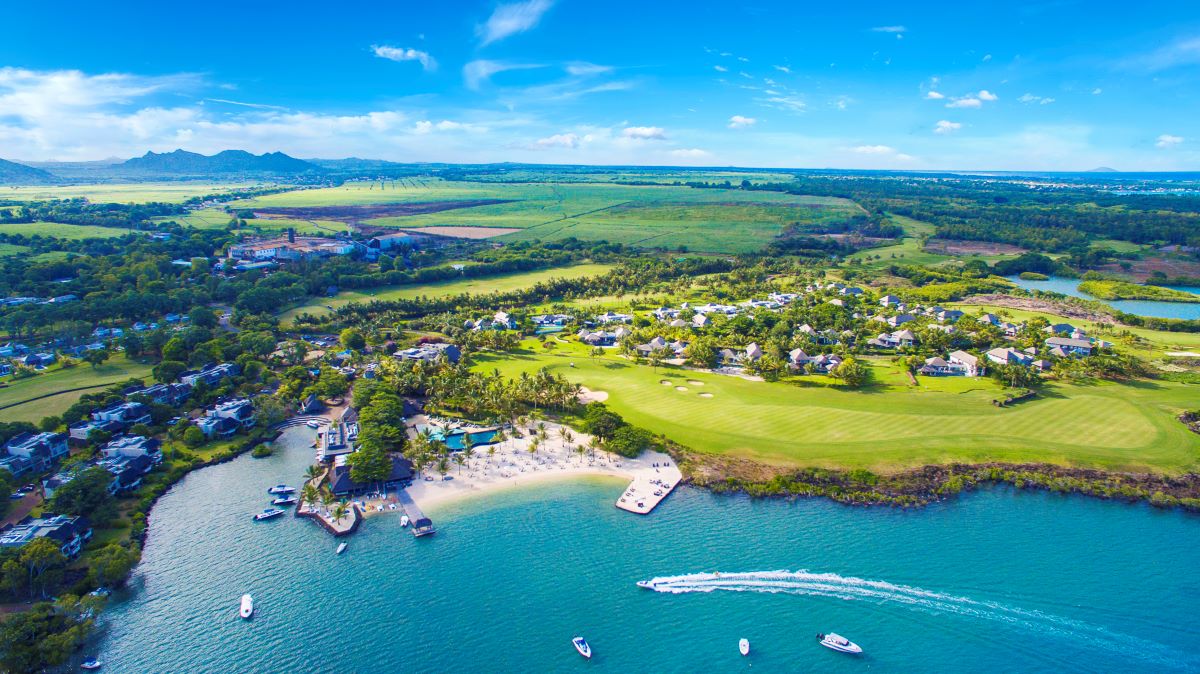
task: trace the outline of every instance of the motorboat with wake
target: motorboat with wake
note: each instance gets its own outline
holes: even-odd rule
[[[284,514],[285,511],[274,508],[268,508],[254,516],[254,521],[260,521],[270,519],[278,516]]]
[[[572,643],[579,654],[585,658],[590,659],[592,656],[592,649],[585,639],[581,636],[577,636],[572,639]]]
[[[739,651],[742,656],[748,656],[750,652],[750,644],[749,640],[745,638],[740,638],[738,645]]]
[[[864,651],[860,646],[835,633],[823,634],[818,633],[816,637],[821,645],[836,651],[851,654],[860,654]]]
[[[640,588],[644,589],[655,590],[657,585],[654,581],[646,580],[636,581],[636,585]]]
[[[337,548],[335,554],[338,555],[342,554],[346,549],[348,545],[346,542],[342,542]]]
[[[253,614],[254,610],[253,597],[248,593],[242,596],[240,602],[239,614],[242,619],[249,619]]]
[[[279,484],[268,489],[267,494],[277,495],[290,494],[296,491],[295,488],[283,484]]]

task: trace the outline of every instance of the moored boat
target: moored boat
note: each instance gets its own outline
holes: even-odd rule
[[[401,516],[400,523],[400,527],[406,527],[410,524],[410,520],[407,514]]]
[[[85,661],[80,664],[81,669],[88,670],[96,670],[101,668],[103,664],[102,662],[96,659],[90,659]]]
[[[572,640],[573,645],[580,655],[588,659],[592,658],[592,649],[585,639],[581,636],[575,636]]]
[[[240,602],[239,614],[242,619],[249,619],[253,614],[254,610],[253,599],[251,595],[248,593],[242,596]]]
[[[744,638],[739,640],[738,648],[740,653],[744,656],[748,656],[750,651],[750,643],[748,639]]]
[[[284,514],[285,511],[273,508],[269,508],[253,516],[256,521],[267,520],[278,516]]]
[[[283,497],[277,498],[272,501],[272,505],[278,506],[291,505],[297,503],[297,498],[290,496],[285,496]]]
[[[267,493],[276,495],[289,494],[295,492],[295,488],[283,484],[279,484],[268,489]]]
[[[316,429],[320,427],[320,425],[317,421],[313,420],[310,420],[306,422],[307,426],[312,429]]]
[[[835,633],[823,634],[818,633],[816,637],[821,645],[836,651],[851,654],[861,654],[863,651],[861,647],[845,638]]]
[[[339,555],[343,553],[346,549],[348,545],[346,542],[342,542],[337,548],[335,554]]]

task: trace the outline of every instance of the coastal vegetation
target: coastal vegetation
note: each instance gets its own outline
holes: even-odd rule
[[[1079,290],[1104,300],[1145,300],[1175,302],[1200,302],[1200,295],[1163,287],[1110,280],[1084,280],[1079,285]]]

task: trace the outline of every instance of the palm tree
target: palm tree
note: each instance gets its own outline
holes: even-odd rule
[[[601,447],[601,440],[597,437],[593,436],[590,441],[588,446],[591,451],[593,459],[595,451]]]
[[[301,505],[307,504],[310,509],[315,509],[315,506],[320,497],[318,489],[310,482],[310,483],[305,484],[301,491]]]
[[[324,468],[316,464],[314,464],[307,467],[305,474],[308,481],[314,481],[321,477],[324,473]]]
[[[324,491],[320,493],[320,501],[324,512],[328,513],[331,505],[337,500],[331,493],[332,492]]]
[[[349,514],[349,508],[345,502],[339,502],[333,510],[332,515],[335,523],[339,523],[343,519]]]
[[[458,467],[458,472],[461,476],[461,471],[463,466],[467,460],[465,453],[466,449],[464,452],[458,452],[453,454],[451,458]]]

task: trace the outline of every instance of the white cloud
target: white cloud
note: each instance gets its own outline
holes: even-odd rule
[[[799,113],[804,112],[807,108],[807,104],[796,96],[777,95],[779,96],[770,96],[764,99],[755,99],[760,103],[768,107],[772,107],[795,113]]]
[[[499,5],[484,25],[477,27],[477,33],[482,39],[482,45],[484,46],[518,33],[524,32],[533,28],[538,24],[543,14],[551,8],[553,4],[552,0],[527,0],[523,2]]]
[[[577,135],[573,133],[562,133],[539,139],[535,141],[534,146],[539,149],[560,148],[574,149],[579,147],[582,139]]]
[[[861,154],[880,155],[888,155],[896,153],[896,149],[885,145],[863,145],[852,148],[853,152]]]
[[[978,98],[971,96],[965,96],[967,97],[956,98],[946,104],[946,108],[971,108],[976,109],[982,107],[982,101]]]
[[[774,69],[787,74],[791,74],[792,70],[789,66],[781,65],[773,65]]]
[[[627,127],[622,130],[622,136],[627,139],[646,140],[662,140],[666,139],[666,134],[664,129],[660,127]]]
[[[1094,95],[1098,95],[1102,94],[1102,89],[1098,87],[1094,89],[1090,92]]]
[[[1152,52],[1127,59],[1120,64],[1127,68],[1156,72],[1180,66],[1187,66],[1200,64],[1200,36],[1193,36],[1175,41]]]
[[[711,153],[702,149],[696,148],[687,148],[683,149],[676,149],[669,152],[671,156],[684,159],[697,159],[710,157]]]
[[[436,69],[436,61],[427,52],[410,48],[402,48],[384,45],[374,45],[370,48],[377,57],[399,62],[408,61],[416,61],[420,63],[425,71],[430,71]]]
[[[448,120],[444,120],[435,123],[427,120],[416,121],[413,129],[414,133],[421,134],[426,134],[438,131],[444,132],[449,131],[486,132],[487,128],[482,126]]]
[[[749,127],[754,125],[757,123],[757,119],[740,115],[734,115],[729,120],[728,127],[733,129]]]
[[[538,68],[543,67],[538,64],[525,64],[482,59],[469,62],[463,67],[464,80],[468,89],[477,90],[489,81],[492,76],[505,71]]]
[[[1043,105],[1054,103],[1056,99],[1048,97],[1037,96],[1030,93],[1025,93],[1016,100],[1025,104],[1037,103]]]
[[[948,120],[941,120],[936,123],[934,130],[935,133],[944,135],[952,133],[962,128],[962,123],[953,122]]]
[[[901,34],[907,31],[906,26],[900,25],[889,25],[887,26],[878,26],[871,29],[873,32],[892,33]]]
[[[579,77],[608,73],[614,69],[610,66],[600,65],[587,62],[571,62],[566,65],[565,69],[568,74]]]
[[[1157,138],[1156,147],[1163,149],[1171,149],[1183,143],[1185,139],[1179,136],[1167,134],[1163,134]]]
[[[978,94],[978,98],[984,101],[994,101],[998,100],[998,96],[992,93],[987,90],[981,90]]]
[[[993,59],[991,54],[987,54],[982,57],[982,62],[989,62]]]
[[[723,73],[728,72],[728,68],[724,66],[718,65],[714,65],[714,70],[718,71]]]
[[[945,98],[945,95],[939,92],[930,90],[926,93],[925,98],[928,100],[940,100]]]

